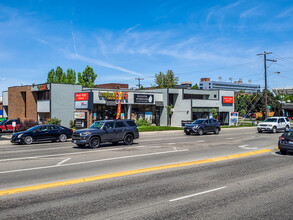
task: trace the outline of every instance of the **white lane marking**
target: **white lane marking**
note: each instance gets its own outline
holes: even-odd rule
[[[115,149],[98,150],[94,150],[82,152],[67,153],[57,154],[46,155],[38,156],[29,157],[15,158],[4,159],[0,160],[0,162],[9,161],[19,160],[30,159],[34,159],[50,157],[63,156],[70,155],[83,154],[95,152],[98,153],[96,152],[113,151],[118,150],[122,150],[122,148],[113,148]],[[127,147],[127,149],[130,148],[143,148],[147,146],[136,146],[134,147]]]
[[[195,142],[201,143],[206,141],[204,140],[199,140]]]
[[[178,151],[176,147],[174,147],[174,151]]]
[[[68,158],[66,159],[65,159],[57,164],[57,166],[59,166],[71,159],[72,158]]]
[[[53,168],[57,167],[70,166],[84,164],[99,162],[115,160],[131,158],[148,156],[153,155],[157,155],[170,153],[174,153],[188,151],[188,149],[183,150],[171,151],[160,152],[145,154],[135,155],[118,157],[114,158],[109,158],[97,160],[89,161],[79,162],[68,164],[63,164],[58,166],[56,165],[40,167],[30,168],[14,170],[5,171],[1,171],[0,174],[11,173],[19,172],[23,171],[27,171],[43,169]]]
[[[225,139],[231,140],[235,139],[233,138],[227,138]]]
[[[244,149],[257,149],[257,147],[248,147],[248,145],[240,145],[242,146],[237,146]]]
[[[177,143],[166,143],[169,145],[175,145]]]
[[[225,188],[228,186],[223,186],[225,187],[222,187],[206,191],[194,194],[181,197],[170,200],[168,201],[171,202],[176,201],[192,197],[207,193],[208,193],[220,190]]]

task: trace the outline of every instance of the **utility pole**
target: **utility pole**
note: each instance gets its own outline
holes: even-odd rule
[[[272,63],[277,62],[277,60],[267,59],[266,56],[268,54],[272,54],[272,52],[268,52],[264,51],[265,52],[261,54],[257,54],[259,57],[259,55],[263,55],[264,57],[264,69],[265,85],[265,113],[266,111],[265,116],[265,120],[267,117],[268,112],[267,93],[267,69]],[[266,62],[268,61],[272,62],[267,68],[266,63]]]
[[[141,88],[141,84],[140,81],[145,79],[141,78],[135,78],[135,80],[138,80],[138,85],[137,85],[139,89]]]

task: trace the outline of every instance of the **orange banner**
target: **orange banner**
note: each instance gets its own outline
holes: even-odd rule
[[[116,120],[120,118],[121,112],[121,104],[122,96],[122,92],[119,93],[119,98],[117,111]]]

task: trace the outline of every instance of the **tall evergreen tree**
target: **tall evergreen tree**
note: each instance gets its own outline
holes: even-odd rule
[[[89,66],[87,66],[83,72],[82,71],[82,75],[79,71],[78,76],[78,84],[80,84],[86,87],[94,87],[94,82],[97,77],[97,74],[95,74],[93,68],[92,68]]]
[[[55,79],[55,70],[53,69],[51,69],[48,74],[47,79],[47,83],[53,83]]]
[[[76,82],[76,74],[74,70],[72,69],[67,69],[67,83],[70,84],[75,84]]]

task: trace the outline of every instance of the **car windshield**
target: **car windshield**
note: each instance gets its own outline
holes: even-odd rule
[[[269,119],[265,119],[264,122],[277,122],[277,119],[275,118],[267,118]]]
[[[104,122],[94,122],[90,127],[90,128],[94,128],[101,129],[101,128],[104,124]]]
[[[200,120],[197,120],[191,123],[194,124],[201,124],[205,122],[207,120],[203,119],[198,119]]]
[[[4,125],[4,123],[8,120],[4,120],[0,122],[0,125]]]

